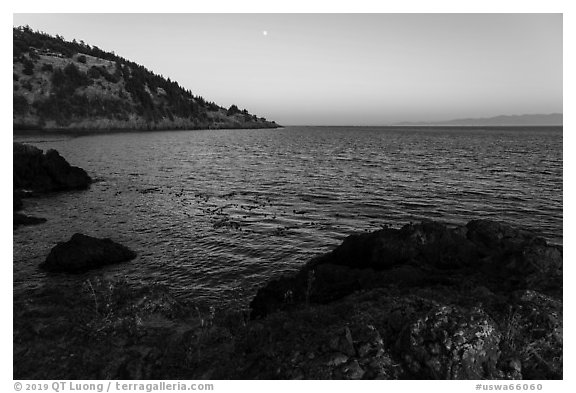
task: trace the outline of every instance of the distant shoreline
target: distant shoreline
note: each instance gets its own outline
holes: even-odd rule
[[[452,124],[448,125],[287,125],[281,127],[307,127],[311,128],[316,127],[348,128],[384,128],[388,129],[395,128],[412,128],[416,129],[427,128],[455,128],[459,129],[463,128],[478,129],[496,129],[503,128],[507,129],[514,128],[529,128],[533,129],[538,128],[555,128],[562,129],[564,125],[455,125]]]
[[[389,127],[428,127],[435,128],[440,127],[463,128],[548,128],[552,127],[563,128],[563,125],[511,125],[513,124],[505,125],[472,125],[460,124],[462,125],[454,124],[447,124],[443,125],[439,124],[428,125],[430,124],[414,125],[415,124],[404,125],[398,124],[400,125],[394,125]]]
[[[34,128],[30,127],[26,128],[22,128],[18,126],[13,126],[13,135],[44,135],[48,134],[53,135],[73,135],[77,136],[86,135],[107,134],[128,133],[142,133],[157,132],[180,131],[198,131],[221,130],[251,130],[256,129],[267,130],[265,129],[273,130],[283,128],[283,126],[278,125],[275,127],[262,127],[240,128],[227,127],[217,128],[171,128],[149,129],[131,129],[127,128],[111,129],[76,129],[72,128],[68,129],[50,129]]]
[[[222,128],[182,128],[150,129],[113,129],[99,130],[95,129],[91,130],[81,129],[53,129],[27,128],[13,127],[13,136],[40,135],[64,135],[79,136],[105,134],[132,133],[166,132],[171,131],[198,131],[221,130],[274,130],[283,129],[288,127],[323,128],[335,128],[339,129],[343,128],[370,129],[391,129],[418,130],[426,129],[449,130],[510,130],[521,130],[544,129],[563,130],[563,125],[551,125],[547,126],[541,125],[521,126],[515,125],[491,126],[447,125],[388,125],[382,126],[342,125],[278,125],[275,127],[263,127],[241,128],[224,127]]]

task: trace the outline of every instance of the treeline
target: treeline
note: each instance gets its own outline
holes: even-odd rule
[[[78,42],[74,39],[72,42],[66,41],[60,35],[52,36],[44,32],[34,31],[28,26],[13,27],[13,57],[17,58],[24,54],[29,52],[30,48],[34,48],[38,50],[49,51],[61,54],[66,57],[71,58],[78,53],[82,53],[112,61],[119,57],[113,53],[107,52],[102,50],[96,46],[91,46],[86,44],[82,41]]]

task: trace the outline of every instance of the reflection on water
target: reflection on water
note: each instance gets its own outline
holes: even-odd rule
[[[101,272],[70,278],[64,275],[47,275],[37,269],[55,243],[66,240],[75,232],[101,237],[109,237],[137,251],[138,258],[125,264],[104,268],[106,274],[146,283],[156,281],[167,283],[179,296],[203,302],[246,302],[265,281],[295,270],[313,256],[331,249],[350,233],[377,229],[386,224],[399,225],[426,218],[462,224],[473,218],[494,218],[530,227],[555,243],[562,243],[562,131],[542,129],[520,130],[469,130],[295,127],[278,130],[237,130],[131,133],[74,137],[50,136],[16,136],[14,140],[29,141],[42,149],[55,148],[72,164],[83,167],[97,182],[87,191],[52,195],[25,201],[25,213],[49,219],[45,224],[14,230],[14,293],[41,285],[47,280],[78,280]]]

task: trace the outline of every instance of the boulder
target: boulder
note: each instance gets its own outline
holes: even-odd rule
[[[421,317],[405,328],[397,344],[397,352],[402,354],[408,370],[417,378],[432,379],[493,379],[498,376],[497,365],[501,353],[499,346],[501,335],[492,319],[481,309],[466,310],[451,306],[441,306]]]
[[[332,252],[320,258],[322,264],[328,261],[333,264],[348,266],[352,268],[370,268],[376,270],[386,270],[398,265],[411,264],[418,265],[423,264],[430,265],[440,268],[449,268],[460,267],[473,264],[478,257],[473,243],[464,236],[459,228],[450,228],[443,224],[430,221],[424,221],[419,224],[407,224],[400,229],[386,228],[370,233],[352,235],[345,239],[343,243]]]
[[[71,165],[55,150],[48,150],[45,154],[39,149],[33,146],[19,143],[13,143],[13,189],[25,189],[37,192],[46,192],[85,189],[90,185],[91,179],[83,169]]]
[[[62,272],[77,273],[107,265],[130,260],[136,257],[135,253],[126,247],[115,242],[110,239],[100,239],[77,233],[73,235],[69,241],[57,244],[50,252],[45,262],[40,265],[42,269],[53,272]]]

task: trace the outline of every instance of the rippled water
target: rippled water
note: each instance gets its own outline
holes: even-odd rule
[[[70,163],[84,168],[97,182],[87,191],[65,193],[26,200],[24,213],[49,219],[45,224],[20,228],[14,231],[14,289],[16,293],[59,280],[80,280],[102,272],[92,272],[79,277],[44,273],[36,268],[57,242],[67,240],[76,232],[113,239],[134,249],[140,256],[131,262],[105,268],[104,273],[143,283],[164,282],[179,296],[205,303],[246,303],[266,280],[297,269],[310,258],[331,249],[350,233],[376,229],[386,224],[399,225],[426,218],[461,224],[475,218],[496,218],[529,227],[556,243],[562,244],[562,129],[451,129],[311,127],[290,127],[277,130],[228,130],[125,133],[76,137],[52,136],[15,136],[14,140],[28,142],[43,149],[56,148]]]

